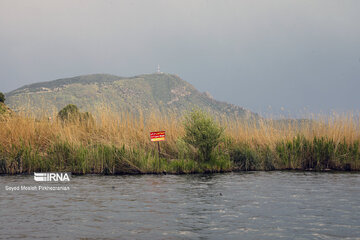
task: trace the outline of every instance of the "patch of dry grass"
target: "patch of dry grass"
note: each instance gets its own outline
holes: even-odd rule
[[[114,114],[106,108],[102,108],[95,122],[82,122],[76,121],[64,124],[54,114],[49,121],[48,116],[37,119],[27,114],[14,114],[5,118],[0,121],[0,157],[5,155],[7,160],[2,164],[5,169],[8,165],[9,158],[16,158],[17,151],[22,148],[28,148],[41,156],[46,156],[51,148],[58,143],[66,143],[72,146],[90,147],[96,145],[112,146],[116,148],[133,149],[141,149],[143,158],[148,153],[155,153],[156,145],[150,141],[149,132],[161,130],[166,131],[166,141],[161,143],[163,155],[169,161],[173,159],[179,159],[184,153],[183,144],[178,143],[184,134],[183,119],[175,117],[175,114],[168,116],[164,116],[155,113],[147,117],[142,114],[136,115],[127,112],[120,114]],[[334,142],[335,149],[345,142],[349,145],[358,145],[360,141],[359,117],[351,114],[338,115],[334,114],[326,117],[313,116],[312,119],[301,122],[295,121],[262,120],[252,123],[231,119],[220,119],[219,123],[225,127],[226,138],[231,140],[231,146],[224,144],[220,146],[224,153],[231,155],[230,148],[244,144],[255,151],[265,148],[280,156],[277,149],[279,143],[292,141],[298,135],[311,142],[315,138],[323,137]],[[152,169],[148,161],[146,169]],[[277,164],[279,169],[284,168],[281,164]],[[354,168],[359,169],[358,163]],[[356,158],[359,153],[355,153]],[[265,169],[261,167],[257,169]]]

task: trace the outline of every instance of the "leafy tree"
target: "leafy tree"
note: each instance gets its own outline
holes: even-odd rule
[[[59,111],[58,116],[62,121],[76,121],[85,122],[90,120],[93,121],[93,117],[92,116],[89,112],[81,113],[76,105],[72,104],[69,104],[61,110]]]
[[[80,114],[80,113],[77,106],[72,104],[69,104],[61,110],[59,111],[58,116],[61,120],[65,121],[66,120],[74,120],[75,118],[79,118]]]
[[[185,124],[184,122],[185,132],[184,141],[197,149],[199,154],[200,160],[205,161],[209,161],[215,148],[217,147],[221,140],[223,133],[224,129],[214,122],[214,121],[209,115],[205,113],[200,110],[194,110],[185,117]]]
[[[5,101],[5,96],[1,91],[0,93],[0,102],[4,103]]]

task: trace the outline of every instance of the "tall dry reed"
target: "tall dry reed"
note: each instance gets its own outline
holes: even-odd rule
[[[84,122],[76,121],[65,123],[57,119],[56,115],[49,117],[44,114],[42,118],[36,118],[28,114],[14,114],[9,117],[0,120],[0,155],[16,158],[18,149],[31,147],[31,151],[42,156],[49,154],[49,149],[57,143],[66,143],[70,145],[87,147],[101,144],[101,145],[127,149],[140,149],[144,157],[149,152],[155,152],[156,145],[150,141],[149,132],[161,130],[166,131],[166,141],[161,143],[163,157],[170,159],[180,158],[183,146],[180,141],[184,134],[183,119],[176,116],[176,114],[164,115],[157,113],[147,116],[126,112],[119,114],[114,114],[108,109],[102,108],[97,115],[95,121]],[[280,152],[279,143],[291,142],[296,136],[301,136],[309,142],[322,137],[334,143],[335,149],[342,144],[358,146],[360,140],[359,117],[352,114],[346,114],[340,115],[335,114],[324,117],[314,116],[310,119],[299,121],[263,119],[255,122],[247,122],[240,119],[233,119],[223,118],[217,120],[225,129],[226,138],[231,140],[233,146],[245,144],[255,151],[260,148],[274,152],[271,156],[276,155],[283,157]],[[278,168],[295,167],[301,165],[285,163]],[[246,153],[245,158],[252,157]],[[356,162],[355,169],[360,168]],[[149,170],[150,163],[146,163]],[[354,156],[358,156],[357,151]]]

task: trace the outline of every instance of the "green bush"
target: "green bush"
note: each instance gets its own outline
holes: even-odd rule
[[[223,135],[224,129],[214,122],[214,120],[207,114],[199,110],[194,110],[185,117],[185,124],[184,122],[185,132],[184,141],[192,146],[198,150],[199,157],[201,161],[210,161],[213,152],[220,142]]]
[[[5,96],[1,91],[0,93],[0,102],[4,103],[5,101]]]
[[[57,117],[63,121],[75,121],[86,122],[93,121],[93,118],[91,114],[87,112],[83,113],[81,113],[76,105],[70,104],[60,110]]]
[[[80,114],[80,113],[77,106],[72,104],[69,104],[61,110],[59,111],[58,116],[61,120],[65,121],[66,120],[72,120],[76,118],[79,118]]]

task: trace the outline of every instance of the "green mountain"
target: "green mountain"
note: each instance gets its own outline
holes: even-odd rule
[[[15,112],[22,111],[29,111],[38,115],[42,113],[51,114],[58,111],[68,104],[74,104],[78,106],[81,111],[87,111],[96,115],[100,108],[106,107],[114,112],[130,111],[136,113],[141,111],[145,114],[152,112],[157,112],[166,113],[171,112],[180,114],[195,107],[202,109],[218,116],[240,117],[244,119],[255,118],[259,116],[241,107],[215,100],[207,93],[202,93],[195,89],[193,86],[176,75],[161,73],[156,74],[147,74],[131,77],[121,77],[105,74],[95,74],[38,83],[27,85],[6,94],[7,103]]]

